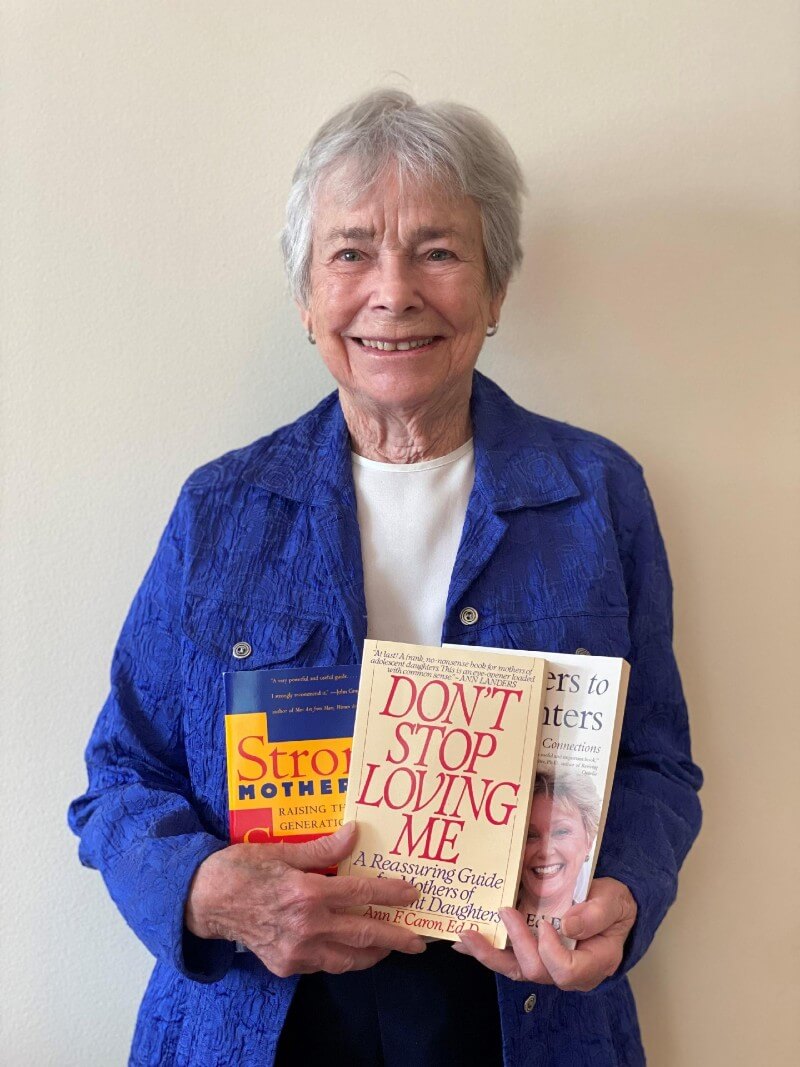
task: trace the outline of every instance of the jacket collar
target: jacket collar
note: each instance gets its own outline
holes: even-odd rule
[[[546,426],[546,420],[520,407],[492,381],[475,371],[471,404],[475,453],[475,485],[495,512],[542,506],[579,496],[579,492]],[[354,504],[354,495],[348,432],[336,391],[298,421],[264,441],[244,475],[250,481],[283,497],[311,505]]]

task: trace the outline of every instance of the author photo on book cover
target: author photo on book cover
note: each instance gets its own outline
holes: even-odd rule
[[[585,899],[588,889],[589,867],[599,825],[600,803],[592,777],[565,769],[556,774],[549,770],[539,770],[535,775],[532,802],[524,854],[518,908],[526,918],[529,926],[538,927],[541,919],[560,931],[562,918],[572,905]]]
[[[628,972],[641,959],[676,895],[679,869],[700,827],[700,772],[692,759],[685,702],[673,651],[670,573],[656,517],[639,462],[605,437],[525,409],[476,367],[482,348],[502,341],[503,310],[523,254],[520,237],[525,184],[520,164],[502,132],[478,111],[454,102],[422,104],[400,90],[370,92],[331,116],[310,140],[291,179],[281,243],[291,293],[299,313],[298,341],[330,371],[332,392],[299,419],[198,468],[186,481],[127,617],[113,657],[111,687],[87,747],[88,787],[69,809],[82,863],[98,870],[125,920],[156,959],[133,1037],[130,1063],[142,1067],[249,1065],[501,1065],[512,1067],[634,1066],[645,1062]],[[584,797],[543,779],[534,801],[522,880],[523,901],[559,909],[565,944],[550,922],[531,927],[521,910],[501,909],[510,944],[501,951],[475,932],[429,943],[413,930],[347,912],[352,905],[409,906],[419,891],[403,879],[323,876],[358,846],[355,825],[306,843],[229,844],[226,783],[223,672],[360,664],[365,638],[437,646],[446,643],[624,657],[632,669],[615,776],[596,872],[585,901],[573,904],[576,884],[597,832],[597,817]],[[303,374],[300,349],[273,356]]]

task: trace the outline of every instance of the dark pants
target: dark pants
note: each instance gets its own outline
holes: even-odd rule
[[[447,941],[430,942],[424,955],[412,956],[394,952],[371,969],[336,976],[319,973],[301,977],[279,1044],[276,1067],[303,1067],[314,1062],[329,1067],[442,1067],[455,1063],[463,1067],[502,1067],[499,1013],[494,975],[472,958],[456,954]]]

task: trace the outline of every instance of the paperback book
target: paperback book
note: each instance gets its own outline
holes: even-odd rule
[[[549,653],[516,650],[512,655],[547,659],[544,700],[531,807],[523,858],[518,905],[534,932],[543,921],[560,931],[562,916],[571,905],[586,900],[600,849],[614,775],[628,685],[629,665],[624,659],[583,654]],[[562,935],[562,942],[570,948],[576,943]]]
[[[456,941],[463,930],[477,930],[498,948],[506,945],[506,932],[497,912],[516,904],[539,739],[546,666],[542,659],[464,647],[453,649],[367,640],[364,649],[345,816],[358,824],[357,844],[351,856],[339,865],[339,873],[371,878],[400,877],[417,885],[421,895],[411,907],[358,906],[353,912],[404,926],[429,937]]]
[[[348,782],[359,671],[358,665],[318,668],[256,670],[225,673],[227,769],[230,843],[305,842],[333,832],[341,825]]]

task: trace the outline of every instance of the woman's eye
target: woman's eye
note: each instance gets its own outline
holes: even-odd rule
[[[357,250],[353,249],[345,249],[338,253],[337,258],[345,262],[351,263],[360,261],[362,257],[361,253]]]
[[[453,255],[450,251],[442,249],[434,249],[428,255],[428,259],[436,262],[445,261],[453,257]]]

